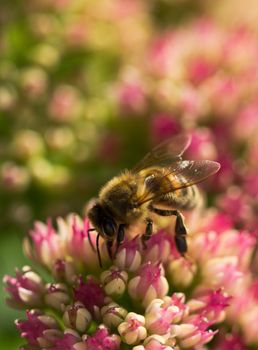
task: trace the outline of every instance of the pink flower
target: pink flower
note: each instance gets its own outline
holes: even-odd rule
[[[130,271],[130,272],[135,271],[140,267],[141,262],[142,258],[141,258],[139,242],[139,238],[138,236],[133,239],[129,240],[125,239],[125,241],[120,247],[116,256],[116,265],[122,269]]]
[[[166,345],[166,339],[163,338],[163,337],[157,335],[153,336],[150,336],[144,340],[144,345],[140,345],[133,347],[133,350],[172,350],[175,348],[168,345]]]
[[[136,300],[141,301],[142,305],[146,307],[152,299],[161,297],[165,296],[168,290],[168,282],[164,276],[164,272],[161,264],[156,263],[155,265],[149,262],[142,266],[141,266],[138,272],[138,275],[129,281],[128,287],[128,291],[131,297]]]
[[[167,232],[163,230],[159,230],[156,234],[151,236],[151,237],[146,243],[147,246],[144,260],[147,262],[150,261],[154,263],[158,261],[165,263],[169,260],[170,257],[177,256],[179,255],[176,249],[173,236],[172,234]]]
[[[214,74],[215,69],[217,68],[212,60],[206,57],[201,56],[197,56],[193,58],[192,58],[190,62],[188,62],[188,77],[189,81],[195,85],[199,85],[200,84],[205,80],[209,78],[210,76]]]
[[[49,350],[76,350],[76,345],[77,343],[81,343],[81,338],[75,334],[70,332],[66,332],[63,336],[57,339],[54,346],[49,348]]]
[[[96,331],[92,336],[87,336],[85,341],[87,350],[117,350],[119,349],[120,341],[119,337],[117,335],[113,334],[110,335],[108,329],[104,326],[99,326],[99,327]]]
[[[230,293],[233,293],[236,287],[240,288],[239,287],[239,283],[241,286],[243,274],[238,267],[238,260],[236,256],[228,256],[224,257],[214,258],[206,262],[202,272],[203,274],[203,278],[207,287],[218,289],[220,286],[224,286],[225,290]],[[212,274],[213,278],[211,280],[210,277]]]
[[[76,274],[74,266],[72,262],[71,261],[67,261],[63,259],[59,259],[55,261],[55,262],[52,269],[54,278],[58,281],[61,282],[67,282],[68,284],[72,284],[76,279]]]
[[[187,150],[187,156],[192,159],[205,159],[216,160],[217,156],[217,150],[214,144],[214,137],[210,129],[206,128],[200,128],[194,131],[193,131],[191,135],[192,137],[191,143],[188,149]]]
[[[40,311],[36,310],[26,311],[27,319],[26,321],[18,320],[16,321],[16,325],[20,332],[22,337],[26,338],[28,345],[36,347],[50,347],[61,334],[61,331],[58,330],[58,326],[55,320],[51,317],[46,315]]]
[[[151,130],[150,130],[153,140],[153,144],[157,144],[168,138],[172,137],[174,135],[179,132],[179,126],[177,121],[176,120],[175,116],[163,113],[159,113],[159,114],[154,115],[151,120],[151,127],[150,125]]]
[[[225,317],[225,311],[224,313],[225,308],[229,306],[231,301],[232,301],[232,297],[224,293],[222,293],[221,289],[215,290],[209,290],[204,292],[192,299],[187,303],[190,313],[197,313],[202,315],[212,322],[215,323],[223,321]]]
[[[47,225],[40,222],[36,222],[34,228],[30,233],[32,240],[32,247],[27,239],[25,242],[26,246],[25,247],[28,255],[31,259],[36,261],[51,269],[53,261],[64,258],[64,245],[60,235],[58,235],[54,229],[50,220],[48,220]]]
[[[189,348],[204,344],[210,341],[217,332],[218,331],[213,331],[208,329],[211,324],[208,320],[200,315],[193,315],[185,319],[185,323],[179,326],[175,325],[172,329],[172,334],[178,338],[179,338],[180,344],[183,348]]]
[[[129,313],[128,313],[124,321],[125,322],[120,323],[118,327],[118,331],[125,343],[130,345],[137,344],[142,340],[146,338],[147,334],[147,332],[145,326],[145,320],[144,316],[131,312]]]
[[[95,307],[100,308],[104,305],[105,293],[103,289],[100,285],[100,284],[94,281],[93,277],[89,277],[85,283],[82,278],[79,279],[77,284],[74,289],[74,300],[79,301],[93,314],[95,310]]]
[[[96,248],[96,232],[87,232],[90,228],[90,223],[88,219],[81,220],[78,216],[74,215],[69,216],[69,221],[68,225],[62,218],[58,218],[58,232],[63,238],[66,242],[65,249],[70,256],[72,256],[75,262],[85,261],[89,270],[95,271],[98,267],[98,261],[95,253],[91,246],[88,235],[90,235],[90,239],[94,248]]]
[[[180,296],[179,294],[173,294],[172,298],[168,297],[165,297],[161,299],[154,299],[149,305],[146,310],[145,315],[146,323],[146,327],[151,334],[155,334],[162,335],[168,333],[170,329],[171,324],[177,322],[181,321],[182,317],[186,314],[186,306],[182,302],[184,299],[184,295]]]
[[[145,108],[146,103],[145,98],[146,100],[146,93],[144,88],[140,81],[128,81],[130,82],[125,82],[120,85],[117,90],[118,100],[122,110],[126,111],[130,110],[137,113],[141,113]]]
[[[4,278],[4,282],[6,285],[5,290],[11,295],[6,301],[9,305],[16,308],[37,307],[41,306],[43,302],[44,286],[43,282],[40,276],[36,273],[29,267],[25,266],[22,270],[16,269],[16,277],[6,276]]]
[[[191,284],[197,272],[197,268],[196,264],[188,260],[183,257],[179,257],[179,258],[172,259],[168,262],[167,269],[167,277],[169,281],[172,284],[178,287],[185,288]]]

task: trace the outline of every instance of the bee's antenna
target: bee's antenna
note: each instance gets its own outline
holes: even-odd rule
[[[101,257],[99,249],[99,242],[100,234],[98,233],[96,241],[97,251],[98,258],[99,262],[99,265],[102,269],[103,266],[102,265]]]
[[[87,232],[88,240],[93,251],[95,252],[96,250],[91,239],[90,232],[95,231],[95,229],[93,228],[91,228],[87,230]]]

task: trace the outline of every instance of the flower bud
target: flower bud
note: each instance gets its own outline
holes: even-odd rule
[[[172,243],[171,241],[173,240],[172,235],[164,231],[161,230],[155,234],[153,234],[146,244],[147,244],[147,248],[146,253],[143,260],[147,262],[150,261],[154,263],[158,261],[165,263],[171,255],[172,253],[171,246],[172,248]]]
[[[64,305],[68,304],[70,300],[70,298],[68,294],[68,290],[65,284],[58,283],[54,284],[50,283],[46,285],[45,303],[49,306],[55,308],[53,309],[62,310],[64,309]]]
[[[179,341],[180,346],[183,348],[191,348],[200,345],[204,344],[210,341],[217,332],[207,329],[211,324],[207,319],[198,314],[188,317],[183,324],[177,325],[171,327],[171,333],[173,337],[177,337]]]
[[[166,278],[163,276],[164,274],[163,268],[161,264],[153,264],[149,262],[139,268],[138,275],[130,280],[128,286],[128,290],[129,294],[134,300],[139,301],[145,308],[154,298],[161,298],[167,294],[169,286]]]
[[[131,312],[127,314],[127,315],[124,322],[121,323],[118,327],[118,331],[122,338],[125,343],[129,345],[137,344],[138,343],[142,340],[146,338],[147,334],[147,332],[145,326],[145,320],[144,316]]]
[[[64,239],[61,235],[57,233],[52,224],[50,220],[45,224],[41,222],[36,222],[33,229],[30,233],[32,240],[32,245],[27,238],[25,241],[24,246],[25,251],[29,258],[37,262],[50,269],[52,268],[53,261],[64,258],[65,253],[63,243]]]
[[[185,288],[191,284],[197,270],[197,268],[195,264],[194,264],[182,257],[178,258],[180,259],[175,259],[169,262],[166,271],[168,273],[168,277],[174,285],[179,286]]]
[[[128,313],[127,310],[117,304],[113,302],[111,302],[111,303],[101,308],[101,314],[104,324],[108,326],[110,328],[116,328],[119,324],[123,322],[125,318]]]
[[[53,275],[56,280],[62,282],[66,282],[70,284],[74,283],[77,277],[77,274],[76,276],[74,265],[70,259],[70,261],[62,259],[57,259],[54,264],[52,270]]]
[[[65,350],[63,349],[76,350],[85,349],[85,345],[83,348],[82,340],[80,336],[76,331],[69,329],[68,329],[64,331],[64,333],[55,340],[55,343],[53,347],[50,348],[53,350]]]
[[[119,268],[123,270],[127,270],[131,272],[136,271],[139,267],[141,263],[141,257],[138,240],[138,237],[133,238],[135,239],[125,241],[121,246],[116,256],[115,263]]]
[[[153,335],[148,337],[144,340],[144,345],[140,345],[133,347],[133,349],[131,350],[174,350],[173,346],[172,348],[170,343],[168,346],[166,337],[164,337],[157,335]]]
[[[219,289],[215,291],[211,290],[208,290],[195,298],[190,300],[187,304],[189,308],[190,313],[196,313],[201,314],[207,318],[210,321],[214,323],[222,322],[225,318],[225,310],[229,305],[232,298],[225,293],[222,293],[222,289]]]
[[[76,302],[75,304],[67,306],[65,312],[63,316],[63,320],[66,327],[74,329],[78,331],[79,332],[85,332],[91,323],[92,317],[89,311],[85,308],[83,304],[79,302]]]
[[[117,268],[115,267],[111,267],[110,269],[105,271],[101,273],[100,278],[103,285],[104,285],[104,289],[107,295],[114,296],[119,296],[123,295],[124,291],[125,291],[126,285],[128,279],[128,275],[125,271],[121,271]]]
[[[3,281],[6,285],[6,291],[10,294],[10,298],[6,300],[9,305],[15,308],[33,307],[37,307],[41,306],[43,301],[44,285],[41,278],[38,274],[31,270],[30,266],[25,266],[20,270],[16,269],[16,277],[6,276],[4,277]]]
[[[20,332],[22,337],[26,338],[28,342],[28,346],[35,347],[49,347],[54,345],[55,340],[58,336],[62,335],[61,331],[58,329],[58,325],[54,318],[50,316],[46,315],[42,312],[38,310],[31,310],[26,312],[27,320],[17,320],[16,325]]]
[[[232,291],[233,293],[239,280],[240,284],[241,282],[242,273],[238,267],[238,256],[226,256],[224,257],[218,257],[208,260],[203,267],[203,276],[207,287],[218,288],[223,285],[228,292]],[[214,276],[211,280],[210,276]]]
[[[84,340],[86,345],[87,350],[106,349],[114,350],[118,350],[120,345],[121,340],[119,336],[115,334],[109,334],[108,330],[104,325],[100,325],[94,334],[90,336],[86,336]],[[82,347],[82,350],[84,350],[86,348],[84,347]],[[81,349],[75,349],[77,350],[81,350]]]
[[[165,297],[162,299],[154,299],[149,305],[146,310],[145,315],[145,319],[146,327],[149,333],[154,334],[163,335],[169,332],[171,323],[179,321],[182,317],[186,308],[185,305],[180,306],[173,303],[173,299],[169,297]]]

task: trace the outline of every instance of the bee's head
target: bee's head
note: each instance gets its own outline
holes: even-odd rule
[[[99,234],[103,237],[107,239],[112,239],[115,235],[117,231],[117,224],[113,217],[105,211],[100,204],[96,204],[89,210],[88,215],[88,217],[94,227]]]

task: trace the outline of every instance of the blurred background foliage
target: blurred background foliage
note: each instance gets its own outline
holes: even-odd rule
[[[12,271],[13,267],[25,261],[21,254],[21,240],[35,219],[45,219],[50,216],[64,215],[72,211],[83,213],[85,205],[90,198],[97,195],[100,186],[122,169],[130,167],[155,144],[185,129],[193,135],[193,142],[187,155],[192,158],[214,159],[222,163],[222,171],[207,185],[208,199],[229,214],[236,227],[254,230],[257,226],[257,203],[258,181],[256,176],[258,164],[258,78],[258,40],[257,28],[258,6],[256,1],[220,0],[215,2],[179,0],[73,0],[18,0],[8,1],[2,0],[0,6],[0,209],[0,266],[1,276]],[[1,290],[0,349],[16,349],[19,343],[12,321],[15,313],[5,307]]]

